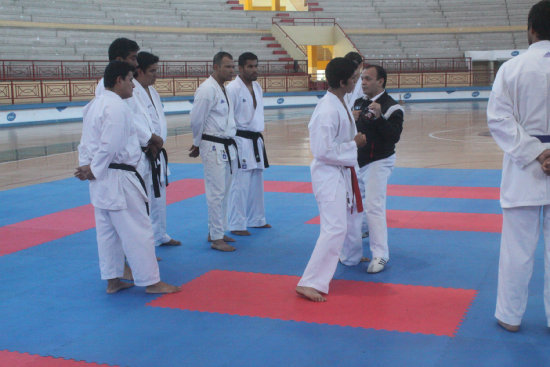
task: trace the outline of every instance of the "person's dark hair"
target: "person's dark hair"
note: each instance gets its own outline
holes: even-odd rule
[[[116,85],[116,81],[119,76],[123,79],[127,77],[129,72],[134,72],[134,67],[122,61],[114,60],[109,63],[106,68],[104,74],[104,84],[105,88],[112,89]]]
[[[385,69],[381,66],[377,65],[372,64],[374,65],[369,65],[365,67],[365,69],[374,68],[376,69],[377,76],[377,80],[381,79],[382,77],[384,80],[384,82],[382,86],[385,90],[387,79],[387,73]]]
[[[357,65],[352,61],[348,59],[340,57],[338,57],[331,60],[327,65],[325,72],[325,76],[328,83],[329,87],[336,89],[341,87],[340,82],[341,80],[345,83],[352,77],[357,67]]]
[[[359,53],[352,51],[350,52],[349,52],[343,57],[345,58],[352,61],[356,64],[356,67],[363,62],[363,58]]]
[[[139,51],[139,46],[135,41],[125,38],[118,38],[113,41],[109,47],[108,51],[109,61],[114,61],[117,57],[121,57],[122,59],[126,59],[131,52],[135,52]]]
[[[241,54],[238,59],[238,65],[242,67],[244,67],[245,66],[247,61],[250,60],[258,60],[258,57],[254,54],[250,52],[246,52],[242,54]]]
[[[223,58],[226,57],[227,57],[232,60],[234,60],[233,59],[232,55],[226,52],[223,51],[217,52],[213,58],[213,64],[216,65],[220,66]]]
[[[150,66],[159,62],[159,57],[153,54],[148,52],[142,51],[137,55],[138,69],[142,70],[144,73],[149,67]]]
[[[529,12],[528,17],[528,28],[536,32],[539,40],[550,40],[550,0],[543,0],[533,5]]]

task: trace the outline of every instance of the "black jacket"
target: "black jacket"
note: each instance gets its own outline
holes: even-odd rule
[[[377,160],[383,159],[388,157],[395,153],[395,144],[399,141],[403,126],[403,120],[404,116],[402,107],[390,96],[385,92],[375,101],[381,105],[381,116],[377,119],[369,119],[367,115],[368,107],[371,102],[366,97],[357,99],[354,104],[353,110],[361,110],[362,112],[356,122],[358,132],[363,132],[366,136],[366,145],[358,149],[358,163],[360,167]]]

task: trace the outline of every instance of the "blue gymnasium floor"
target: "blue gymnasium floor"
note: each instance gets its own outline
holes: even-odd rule
[[[494,320],[499,244],[499,233],[389,228],[391,259],[385,271],[372,275],[366,273],[364,264],[354,267],[339,266],[334,278],[364,282],[464,289],[478,291],[453,337],[445,336],[254,317],[145,306],[161,296],[147,295],[139,286],[113,295],[105,294],[106,281],[100,281],[94,228],[8,254],[0,257],[0,366],[63,366],[72,359],[75,366],[216,366],[550,366],[550,332],[546,325],[542,296],[543,278],[542,239],[538,247],[528,306],[520,332],[513,334],[500,329]],[[169,283],[183,285],[212,270],[223,270],[280,275],[301,276],[318,236],[319,226],[305,223],[319,214],[313,194],[265,192],[267,221],[274,226],[268,230],[252,229],[252,237],[237,238],[237,252],[221,253],[210,249],[205,239],[207,231],[207,211],[204,194],[168,205],[168,233],[184,243],[181,247],[157,249],[162,278]],[[88,187],[74,178],[0,192],[0,231],[19,222],[89,204]],[[389,184],[479,187],[499,187],[500,171],[396,168]],[[387,209],[425,211],[500,214],[499,200],[390,196]],[[264,180],[310,182],[309,167],[272,166],[265,173]],[[172,181],[202,178],[202,166],[197,164],[171,164]],[[212,294],[212,302],[223,305],[224,300]],[[36,357],[30,365],[23,361],[30,355]],[[368,318],[369,308],[357,303],[364,311]],[[296,297],[292,288],[287,297]],[[312,310],[320,304],[309,303]],[[54,360],[38,356],[61,358]]]

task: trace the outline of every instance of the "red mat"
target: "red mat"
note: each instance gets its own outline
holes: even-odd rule
[[[7,367],[81,367],[116,367],[110,365],[85,362],[59,358],[41,356],[24,353],[5,351],[0,351],[0,366]]]
[[[433,230],[458,231],[488,232],[495,233],[500,233],[502,228],[502,214],[461,213],[439,212],[409,211],[401,210],[387,210],[387,218],[388,228],[424,229]],[[320,224],[320,217],[318,216],[306,222],[307,224]]]
[[[82,206],[43,216],[5,226],[0,228],[0,256],[8,254],[76,233],[90,229],[95,227],[95,223],[93,207],[91,204]]]
[[[204,194],[205,192],[204,182],[203,179],[183,179],[178,181],[170,182],[167,188],[167,204],[170,204],[187,199]]]
[[[496,187],[467,187],[411,185],[388,185],[387,190],[387,196],[394,196],[423,197],[441,198],[480,199],[499,200],[500,190]],[[312,187],[311,182],[264,181],[264,191],[269,192],[306,193],[312,193]]]
[[[477,199],[499,200],[500,196],[500,191],[498,187],[463,187],[441,186],[429,186],[407,185],[388,185],[387,190],[387,196],[394,196],[424,197],[441,198]]]
[[[334,280],[331,284],[331,292],[325,303],[314,303],[297,296],[294,291],[299,279],[295,276],[262,274],[215,270],[207,273],[183,285],[180,293],[165,295],[149,303],[148,306],[276,319],[404,332],[454,336],[476,294],[475,290],[389,284],[342,280]]]

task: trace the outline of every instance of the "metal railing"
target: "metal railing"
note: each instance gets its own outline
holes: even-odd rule
[[[467,58],[425,58],[403,59],[374,59],[366,58],[364,61],[366,65],[371,64],[381,65],[388,73],[408,73],[431,72],[461,72],[470,71],[472,68],[472,63],[471,58]]]
[[[304,25],[325,26],[334,26],[336,23],[334,18],[300,18],[278,17],[272,17],[272,24],[295,25]]]
[[[50,60],[0,60],[0,80],[60,80],[83,79],[101,79],[108,61],[72,61]],[[175,77],[202,77],[210,75],[213,70],[212,61],[160,61],[158,71],[158,77],[162,78]],[[273,60],[259,61],[259,73],[263,75],[288,75],[307,74],[307,61],[303,60],[285,61]]]

